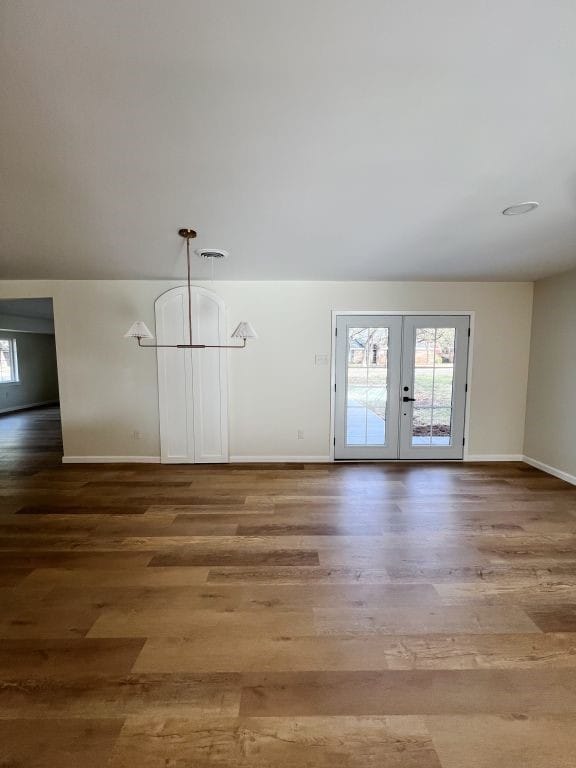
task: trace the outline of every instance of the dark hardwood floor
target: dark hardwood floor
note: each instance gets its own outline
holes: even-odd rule
[[[576,488],[522,464],[432,464],[163,466],[155,465],[62,465],[57,409],[24,412],[0,418],[0,766],[40,768],[209,768],[573,768],[576,758]]]

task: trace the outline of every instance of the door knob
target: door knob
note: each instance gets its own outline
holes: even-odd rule
[[[405,402],[412,402],[416,400],[416,398],[409,397],[405,396],[404,395],[402,399],[404,403]]]

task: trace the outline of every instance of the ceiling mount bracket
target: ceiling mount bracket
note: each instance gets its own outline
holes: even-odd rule
[[[181,228],[178,232],[179,235],[187,240],[196,238],[197,234],[195,230],[187,228]]]

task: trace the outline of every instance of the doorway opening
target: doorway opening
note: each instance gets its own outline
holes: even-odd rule
[[[334,424],[334,459],[339,460],[369,459],[454,460],[463,459],[467,390],[470,315],[410,314],[401,315],[336,313],[335,331]]]
[[[28,461],[33,462],[35,467],[61,464],[62,454],[62,434],[60,412],[53,307],[52,298],[30,299],[0,299],[0,459],[3,468],[22,467]]]

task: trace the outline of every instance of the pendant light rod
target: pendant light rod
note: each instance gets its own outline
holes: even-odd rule
[[[243,343],[239,345],[219,345],[197,344],[178,344],[174,345],[168,344],[143,344],[141,340],[142,337],[137,337],[139,346],[143,348],[168,348],[187,349],[191,348],[198,349],[208,349],[212,348],[223,349],[241,349],[246,347],[246,338],[242,339]]]
[[[191,286],[191,275],[190,252],[190,239],[196,238],[197,234],[195,230],[183,228],[178,231],[180,236],[186,239],[187,267],[187,277],[188,299],[188,317],[189,325],[188,329],[189,335],[189,346],[192,346],[192,309]]]
[[[181,349],[245,349],[248,338],[257,338],[257,334],[249,322],[241,321],[232,334],[232,338],[240,339],[242,343],[234,345],[193,344],[192,327],[192,299],[191,276],[190,245],[190,240],[196,238],[197,234],[195,230],[187,228],[181,228],[177,233],[186,240],[187,272],[188,318],[188,344],[172,344],[142,343],[143,339],[153,339],[153,336],[143,321],[136,321],[124,336],[128,338],[137,338],[138,347],[152,349],[166,348]]]

